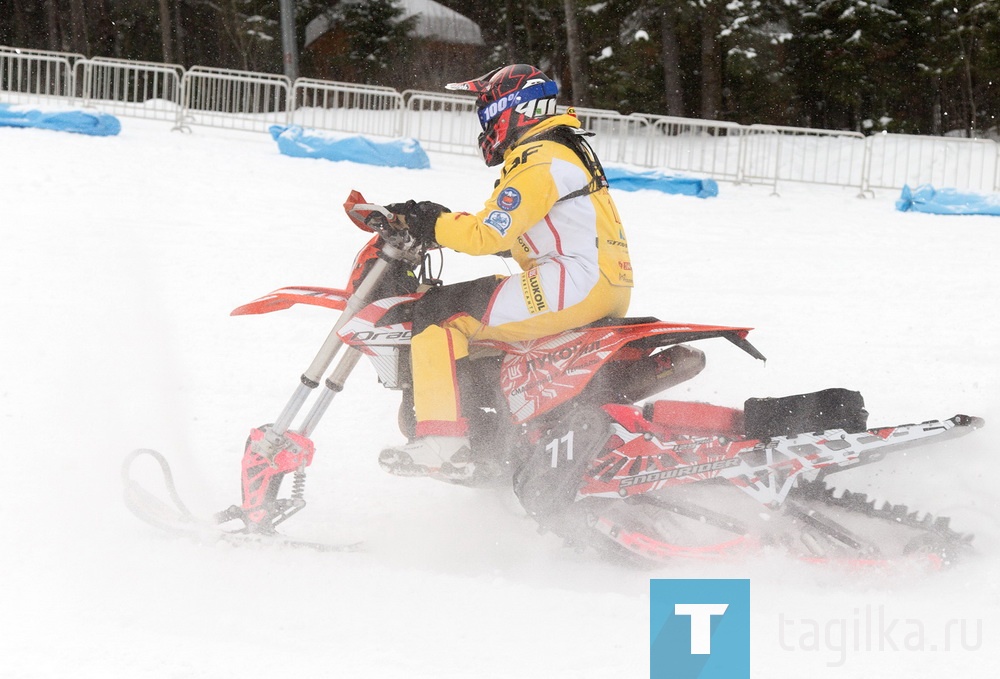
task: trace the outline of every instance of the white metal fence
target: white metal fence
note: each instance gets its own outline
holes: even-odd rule
[[[865,137],[859,133],[764,125],[751,125],[743,130],[741,137],[741,157],[738,180],[753,183],[772,183],[776,187],[779,182],[799,182],[861,188],[865,145]]]
[[[707,175],[718,180],[740,182],[741,153],[744,128],[736,123],[696,120],[665,116],[649,116],[650,125],[644,141],[635,145],[636,152],[627,161],[645,167],[663,167],[682,172]]]
[[[406,104],[406,114],[404,120],[403,135],[418,139],[428,150],[469,155],[479,155],[477,139],[481,130],[475,108],[475,96],[406,90],[403,94]]]
[[[291,99],[291,83],[287,76],[194,66],[184,74],[182,82],[183,96],[183,110],[179,121],[180,126],[199,125],[249,131],[267,131],[271,125],[287,125],[290,119]]]
[[[863,189],[869,193],[874,189],[894,189],[906,184],[915,185],[929,183],[938,187],[956,187],[969,190],[1000,191],[1000,144],[989,140],[932,137],[891,134],[877,134],[867,138]]]
[[[404,105],[403,96],[392,88],[367,86],[303,78],[299,78],[294,82],[293,99],[294,107],[291,113],[291,123],[307,128],[392,137],[399,137],[402,133]]]
[[[606,163],[629,163],[629,158],[636,153],[636,148],[643,146],[649,124],[648,118],[639,114],[623,115],[616,111],[578,107],[573,110],[584,128],[596,135],[589,139],[598,155]]]
[[[181,81],[184,73],[183,66],[133,61],[97,57],[89,60],[78,60],[74,66],[75,93],[82,105],[96,107],[107,113],[124,116],[177,121],[183,107]]]
[[[390,137],[415,137],[430,151],[478,155],[476,140],[480,132],[473,97],[449,93],[410,91],[301,78],[292,83],[285,76],[196,66],[186,70],[177,65],[102,58],[86,59],[84,55],[0,46],[0,103],[37,104],[59,100],[124,116],[169,120],[179,129],[201,126],[260,132],[275,124]],[[707,176],[723,181],[766,184],[776,189],[780,183],[799,182],[856,188],[864,194],[926,183],[968,190],[1000,191],[1000,144],[987,140],[883,134],[866,137],[858,133],[763,125],[754,125],[639,114],[623,115],[615,111],[579,108],[575,111],[583,126],[597,135],[591,140],[603,161]]]
[[[17,104],[40,103],[56,99],[67,99],[73,96],[73,73],[69,56],[40,51],[29,51],[0,47],[0,90],[4,100]]]

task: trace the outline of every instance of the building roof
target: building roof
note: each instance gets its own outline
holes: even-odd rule
[[[396,0],[396,4],[403,8],[402,20],[417,16],[417,21],[412,34],[415,37],[460,44],[485,45],[479,26],[469,18],[432,0]],[[307,46],[332,28],[333,23],[325,12],[317,17],[306,26],[305,45]],[[362,2],[365,0],[341,0],[341,2]]]

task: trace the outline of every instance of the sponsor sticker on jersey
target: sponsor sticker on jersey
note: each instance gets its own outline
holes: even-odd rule
[[[549,306],[543,291],[538,269],[533,268],[521,274],[521,281],[522,291],[529,313],[534,314],[540,313],[548,310]]]
[[[518,191],[512,187],[507,187],[501,191],[497,199],[497,203],[501,210],[508,212],[512,211],[520,205],[521,197]]]
[[[631,285],[633,284],[632,268],[630,261],[618,261],[619,268],[618,277],[619,282],[624,284]]]
[[[510,215],[505,212],[497,210],[490,213],[484,221],[490,226],[500,233],[501,236],[505,235],[510,226],[512,221]]]

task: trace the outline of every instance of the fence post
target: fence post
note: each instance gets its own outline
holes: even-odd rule
[[[1000,192],[1000,142],[995,142],[996,157],[997,156],[995,164],[994,177],[994,192]]]

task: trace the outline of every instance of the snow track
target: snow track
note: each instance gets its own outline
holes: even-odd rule
[[[125,120],[119,137],[99,139],[37,130],[0,129],[0,320],[0,423],[5,434],[0,559],[0,676],[21,679],[352,677],[642,677],[648,675],[648,580],[652,577],[751,577],[753,590],[753,674],[761,678],[982,676],[999,661],[1000,577],[993,426],[1000,422],[1000,321],[993,310],[1000,295],[1000,222],[991,217],[940,217],[894,211],[895,194],[859,201],[854,192],[789,186],[778,199],[765,188],[723,185],[718,198],[707,200],[645,192],[614,194],[630,237],[637,283],[631,313],[678,321],[754,326],[753,342],[770,358],[765,367],[722,340],[705,344],[709,367],[671,396],[737,406],[748,396],[777,396],[841,385],[864,393],[872,427],[924,420],[958,411],[986,418],[987,428],[951,445],[919,449],[831,480],[855,491],[951,517],[954,530],[976,533],[977,556],[940,575],[848,573],[804,566],[775,555],[732,566],[685,564],[652,572],[627,571],[565,549],[553,535],[538,535],[508,491],[480,491],[384,475],[375,461],[381,445],[393,443],[397,395],[380,389],[369,366],[361,365],[318,430],[305,511],[289,522],[303,539],[338,543],[364,540],[364,552],[341,554],[199,545],[169,539],[133,518],[123,506],[117,466],[130,450],[149,447],[166,453],[191,512],[208,515],[239,500],[239,459],[249,428],[273,420],[334,320],[333,313],[308,308],[269,317],[228,317],[229,310],[282,285],[340,286],[362,238],[339,208],[351,187],[381,203],[417,198],[474,211],[489,194],[495,173],[468,158],[432,154],[432,171],[408,171],[286,158],[267,136],[202,130],[183,136],[158,123]],[[450,282],[507,270],[502,260],[447,255],[444,276]],[[888,640],[862,624],[879,617],[899,621]],[[918,622],[924,636],[904,643]]]

